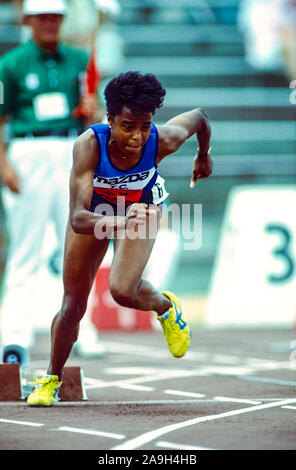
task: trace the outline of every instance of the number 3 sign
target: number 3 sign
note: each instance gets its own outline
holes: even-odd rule
[[[224,217],[220,243],[216,254],[206,314],[206,323],[216,325],[285,325],[293,326],[296,319],[296,186],[284,185],[277,185],[251,186],[247,185],[233,188],[229,196]]]

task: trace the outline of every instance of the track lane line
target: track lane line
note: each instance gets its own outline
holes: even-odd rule
[[[241,375],[240,375],[236,378],[243,380],[255,382],[268,383],[274,384],[277,385],[291,386],[294,387],[296,386],[296,381],[291,381],[276,379],[264,377],[255,376]]]
[[[152,441],[161,436],[170,432],[190,426],[205,422],[224,418],[242,414],[247,413],[258,411],[275,407],[279,407],[296,403],[296,398],[282,401],[273,402],[271,403],[242,408],[243,409],[234,410],[218,414],[200,417],[174,424],[165,426],[142,434],[108,450],[132,450],[137,449],[142,446]]]
[[[90,400],[77,402],[71,401],[67,402],[59,401],[54,404],[54,407],[78,407],[105,406],[128,405],[163,405],[161,404],[175,405],[193,403],[216,403],[216,400],[212,399],[192,399],[171,399],[159,400],[155,399],[147,400],[124,400],[96,401]],[[11,407],[28,407],[28,404],[25,402],[20,403],[18,402],[0,402],[0,406]]]
[[[164,393],[172,395],[184,396],[194,398],[201,398],[205,397],[205,394],[195,393],[190,392],[182,391],[167,389],[162,392]]]
[[[262,402],[263,401],[258,401],[251,399],[241,399],[232,397],[220,396],[214,396],[213,398],[218,401],[221,402],[233,402],[251,404],[255,405],[257,404],[261,404]]]
[[[39,423],[29,422],[25,421],[11,420],[0,418],[0,422],[2,423],[13,424],[21,425],[35,427],[41,427],[45,425],[43,423]]]
[[[180,450],[216,450],[214,449],[204,447],[196,446],[192,445],[180,444],[164,441],[159,441],[155,443],[155,445],[156,447],[173,449]]]
[[[61,431],[89,435],[104,437],[121,440],[125,438],[126,436],[121,434],[111,433],[103,431],[90,430],[86,429],[70,427],[66,426],[62,426],[56,430]]]
[[[131,390],[138,391],[154,391],[155,389],[156,388],[145,386],[137,385],[125,383],[125,384],[118,385],[118,388]]]

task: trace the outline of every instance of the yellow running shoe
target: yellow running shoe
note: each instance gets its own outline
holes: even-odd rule
[[[34,382],[33,383],[37,385],[33,392],[28,396],[27,403],[31,406],[40,406],[49,407],[53,405],[56,400],[57,402],[57,397],[58,391],[62,384],[62,380],[60,382],[58,376],[54,375],[47,375],[41,379]]]
[[[172,306],[169,311],[157,317],[163,329],[168,346],[170,351],[174,357],[179,358],[185,355],[186,352],[189,347],[190,343],[191,334],[190,329],[186,322],[182,318],[182,310],[179,302],[176,296],[170,292],[164,291],[161,293],[170,299]]]

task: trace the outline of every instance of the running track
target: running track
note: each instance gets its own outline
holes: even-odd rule
[[[73,450],[117,451],[116,456],[122,451],[182,451],[195,453],[203,450],[296,450],[296,332],[291,329],[205,329],[194,326],[193,331],[193,345],[183,359],[175,359],[170,356],[161,332],[105,333],[100,336],[107,349],[106,355],[99,359],[86,360],[71,356],[67,365],[80,365],[84,372],[87,401],[72,403],[60,402],[50,409],[28,407],[24,402],[0,403],[0,450]],[[34,372],[43,373],[47,366],[49,339],[46,334],[38,335],[33,351],[30,375]]]

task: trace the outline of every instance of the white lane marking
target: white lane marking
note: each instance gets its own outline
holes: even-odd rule
[[[160,348],[152,346],[148,346],[140,345],[133,344],[133,345],[108,341],[104,341],[107,351],[114,353],[126,354],[131,355],[140,355],[144,357],[155,357],[156,354],[161,354],[161,358],[171,358],[171,355],[167,348]],[[214,360],[215,355],[220,362],[221,358],[221,355],[208,353],[209,352],[188,351],[182,359],[184,360],[205,361],[209,361]],[[241,363],[243,359],[240,357],[228,355],[223,355],[225,360],[232,363]]]
[[[207,375],[207,370],[199,369],[194,370],[164,369],[157,369],[157,372],[150,375],[144,375],[137,377],[127,379],[123,379],[112,381],[108,381],[98,380],[86,377],[84,379],[85,387],[87,390],[97,388],[119,387],[119,389],[123,385],[129,385],[142,384],[148,382],[160,381],[169,379],[189,377],[203,376]]]
[[[14,424],[27,426],[36,427],[41,427],[45,425],[41,423],[39,423],[30,422],[24,421],[12,420],[4,419],[2,419],[1,417],[0,422],[10,424]]]
[[[242,359],[241,357],[225,355],[226,354],[213,354],[211,358],[214,361],[212,362],[227,364],[240,364],[242,363]]]
[[[165,441],[159,441],[155,443],[155,445],[156,447],[173,449],[182,450],[215,450],[209,448],[197,446],[182,444],[173,443]]]
[[[172,395],[177,395],[190,397],[195,398],[201,398],[206,396],[203,394],[189,392],[183,391],[174,390],[166,389],[168,390],[164,390],[164,393]]]
[[[106,347],[107,352],[117,353],[121,354],[125,354],[129,356],[138,356],[149,357],[151,360],[151,357],[155,357],[155,354],[159,353],[163,359],[166,358],[171,357],[171,355],[167,348],[156,348],[151,346],[147,346],[132,344],[134,345],[127,344],[108,341],[104,341],[104,344]]]
[[[221,402],[233,402],[251,404],[260,404],[263,402],[249,399],[240,399],[231,397],[219,396],[215,396],[214,399]]]
[[[67,402],[59,401],[54,404],[54,406],[63,407],[72,406],[79,407],[90,406],[129,405],[147,405],[164,404],[173,405],[193,403],[214,403],[217,401],[213,399],[183,399],[177,400],[145,400],[123,401],[93,401]],[[28,407],[26,402],[21,403],[17,402],[0,402],[0,406],[11,407]]]
[[[248,376],[258,370],[267,369],[271,366],[274,369],[288,368],[287,362],[272,362],[260,359],[252,358],[239,358],[239,362],[249,363],[250,367],[244,367],[231,365],[202,365],[194,370],[169,369],[138,367],[122,367],[106,368],[104,373],[113,374],[139,374],[141,377],[126,378],[113,381],[108,381],[86,377],[84,378],[85,390],[106,388],[111,387],[122,387],[122,385],[139,385],[144,383],[170,379],[170,378],[217,375],[224,375],[235,376],[247,380],[258,380],[258,378]],[[155,355],[158,351],[164,351],[163,349],[151,347],[151,346],[124,345],[119,343],[107,342],[112,352],[125,352],[129,354],[135,354],[147,356]],[[217,354],[196,353],[192,352],[190,358],[196,360],[200,360],[201,355],[203,360],[207,357],[208,361],[215,359],[222,362],[222,358],[226,362],[235,364],[237,357]],[[275,383],[283,385],[288,385],[295,386],[296,382],[278,381],[271,379],[261,379],[260,377],[258,381]]]
[[[245,375],[250,374],[256,371],[256,368],[248,367],[227,366],[209,366],[205,369],[209,375],[226,375],[230,376]]]
[[[133,345],[108,341],[104,341],[107,351],[114,353],[124,353],[130,355],[139,355],[150,358],[155,356],[155,354],[161,354],[161,358],[171,358],[171,355],[167,348],[160,348],[152,346],[148,346],[140,345],[133,344]],[[204,351],[188,351],[184,357],[182,358],[183,360],[208,362],[211,361],[216,362],[221,362],[233,364],[241,364],[245,359],[244,357],[222,354],[211,353]]]
[[[153,405],[158,404],[171,405],[202,403],[214,403],[218,401],[214,398],[208,399],[203,398],[197,399],[193,399],[157,400],[145,400],[123,401],[90,401],[70,402],[72,401],[66,402],[59,401],[53,406],[65,407],[69,406],[73,407],[96,406],[135,405]],[[0,402],[0,406],[11,407],[28,407],[27,402]],[[288,398],[260,398],[256,400],[260,403],[265,402],[269,402],[282,401]],[[231,399],[232,402],[237,399]],[[24,422],[20,422],[21,424]]]
[[[110,449],[111,450],[133,450],[138,448],[146,444],[163,435],[173,431],[204,422],[209,421],[220,419],[237,415],[247,413],[258,411],[275,407],[279,407],[291,404],[296,403],[296,399],[289,399],[287,400],[274,402],[267,404],[257,405],[240,409],[208,416],[198,417],[193,419],[178,423],[165,426],[142,434],[121,444]]]
[[[120,440],[125,438],[127,436],[120,434],[112,433],[101,431],[90,430],[86,429],[78,428],[64,426],[57,429],[60,431],[63,431],[75,433],[90,435],[104,437],[116,439]]]
[[[97,379],[88,377],[84,377],[84,384],[86,389],[88,389],[97,388],[102,386],[102,384],[106,384],[104,383],[106,382],[100,379]]]
[[[231,364],[239,364],[245,366],[247,371],[249,367],[251,370],[273,369],[291,369],[291,361],[273,361],[257,358],[248,357],[205,352],[201,351],[188,351],[186,355],[182,359],[183,361],[208,362]],[[151,346],[137,345],[133,344],[133,345],[108,341],[104,341],[107,350],[113,353],[117,353],[131,355],[137,355],[150,358],[155,357],[160,353],[162,358],[171,358],[171,355],[167,349]]]
[[[138,391],[153,391],[156,389],[152,387],[138,385],[130,384],[122,384],[117,386],[122,389],[126,389]]]
[[[247,366],[253,367],[257,370],[263,370],[261,371],[268,370],[275,370],[280,368],[285,369],[290,369],[291,363],[292,362],[286,361],[272,361],[260,359],[251,358],[247,358],[245,362]]]
[[[185,400],[179,399],[181,400],[145,400],[123,401],[103,401],[81,402],[63,402],[61,401],[56,403],[55,406],[75,406],[79,407],[88,406],[106,406],[113,405],[111,406],[122,405],[175,405],[195,403],[216,403],[216,400],[212,399],[183,399]]]
[[[282,408],[296,410],[296,406],[282,406]]]
[[[110,375],[148,375],[160,373],[160,371],[164,369],[163,368],[159,367],[158,368],[154,367],[154,368],[147,366],[129,367],[123,366],[121,367],[110,367],[103,369],[103,373]]]
[[[278,385],[291,386],[295,387],[296,386],[296,382],[294,381],[289,381],[276,379],[263,377],[254,376],[250,376],[240,375],[242,376],[238,376],[237,378],[248,381],[266,383],[270,383]]]

